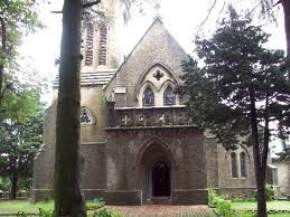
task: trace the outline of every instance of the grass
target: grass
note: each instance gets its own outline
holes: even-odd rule
[[[267,209],[270,210],[277,210],[283,211],[285,210],[290,211],[290,201],[281,201],[275,200],[277,201],[271,201],[267,202]],[[256,210],[257,208],[257,203],[254,201],[242,201],[234,202],[233,200],[233,208],[236,210]],[[289,212],[288,214],[288,217],[290,216]],[[277,216],[272,216],[275,217]]]
[[[35,203],[31,203],[30,201],[26,200],[12,200],[14,201],[9,200],[7,201],[0,201],[0,213],[15,212],[19,212],[17,211],[24,212],[38,212],[38,209],[41,208],[45,210],[52,210],[54,205],[53,202],[54,201],[46,201]],[[86,202],[87,208],[96,208],[100,206],[101,206],[101,204],[97,204],[92,202],[93,201],[88,201]]]
[[[268,217],[289,217],[289,213],[279,213],[277,214],[269,214]]]

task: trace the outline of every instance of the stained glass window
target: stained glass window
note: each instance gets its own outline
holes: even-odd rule
[[[143,97],[142,102],[143,100],[143,106],[154,106],[154,94],[151,88],[149,87],[147,87],[143,93]]]
[[[163,95],[164,101],[164,105],[175,105],[176,103],[176,94],[174,92],[173,88],[170,86],[168,86],[164,92],[164,97]]]
[[[241,173],[241,177],[246,177],[246,155],[243,151],[240,155],[240,161]]]
[[[236,153],[232,152],[231,155],[231,160],[232,176],[233,178],[237,178],[238,176],[237,160],[237,158]]]

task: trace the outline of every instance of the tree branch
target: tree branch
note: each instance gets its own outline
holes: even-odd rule
[[[212,12],[212,11],[214,8],[217,2],[217,0],[214,0],[214,1],[210,8],[209,8],[207,16],[205,18],[200,25],[198,29],[198,33],[207,21]]]
[[[83,8],[87,8],[100,3],[102,1],[100,0],[95,0],[97,1],[89,2],[87,3],[82,5]]]
[[[82,8],[85,8],[83,9],[88,8],[92,6],[100,3],[101,1],[102,0],[97,0],[95,1],[86,3],[82,5]],[[51,11],[51,13],[58,14],[62,14],[63,13],[62,9],[61,11]]]

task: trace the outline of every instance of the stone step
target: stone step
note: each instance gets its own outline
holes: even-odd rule
[[[151,204],[159,204],[168,205],[172,204],[172,201],[170,197],[153,197],[149,199],[146,201],[146,204],[150,205]]]

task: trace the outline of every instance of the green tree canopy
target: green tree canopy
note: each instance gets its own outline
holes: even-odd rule
[[[16,62],[16,48],[20,45],[22,36],[28,33],[33,31],[41,25],[38,19],[36,7],[39,1],[37,0],[2,0],[0,3],[0,37],[1,41],[0,46],[0,104],[3,97],[3,93],[5,89],[10,88],[10,82],[7,82],[7,76],[6,78],[7,71],[13,67],[13,63],[12,65],[11,62]]]
[[[242,17],[238,15],[234,9],[230,7],[229,12],[229,17],[223,20],[213,36],[209,39],[197,39],[196,43],[198,56],[202,62],[200,65],[196,60],[190,59],[184,65],[185,76],[184,93],[189,95],[189,102],[190,114],[195,122],[202,129],[208,129],[216,136],[217,140],[227,148],[233,148],[240,143],[245,143],[253,146],[256,172],[256,179],[259,198],[259,217],[266,216],[266,206],[264,198],[265,176],[270,136],[276,134],[280,136],[289,134],[290,116],[290,84],[287,73],[289,63],[284,52],[280,50],[276,50],[266,49],[263,45],[267,42],[269,35],[262,31],[261,26],[254,26],[250,17]]]
[[[11,185],[11,198],[15,199],[19,179],[25,177],[31,177],[32,173],[32,165],[33,159],[39,148],[42,143],[42,131],[43,119],[42,121],[43,111],[39,99],[39,93],[35,90],[21,90],[16,93],[11,91],[6,91],[3,99],[0,116],[0,176],[9,178]]]

